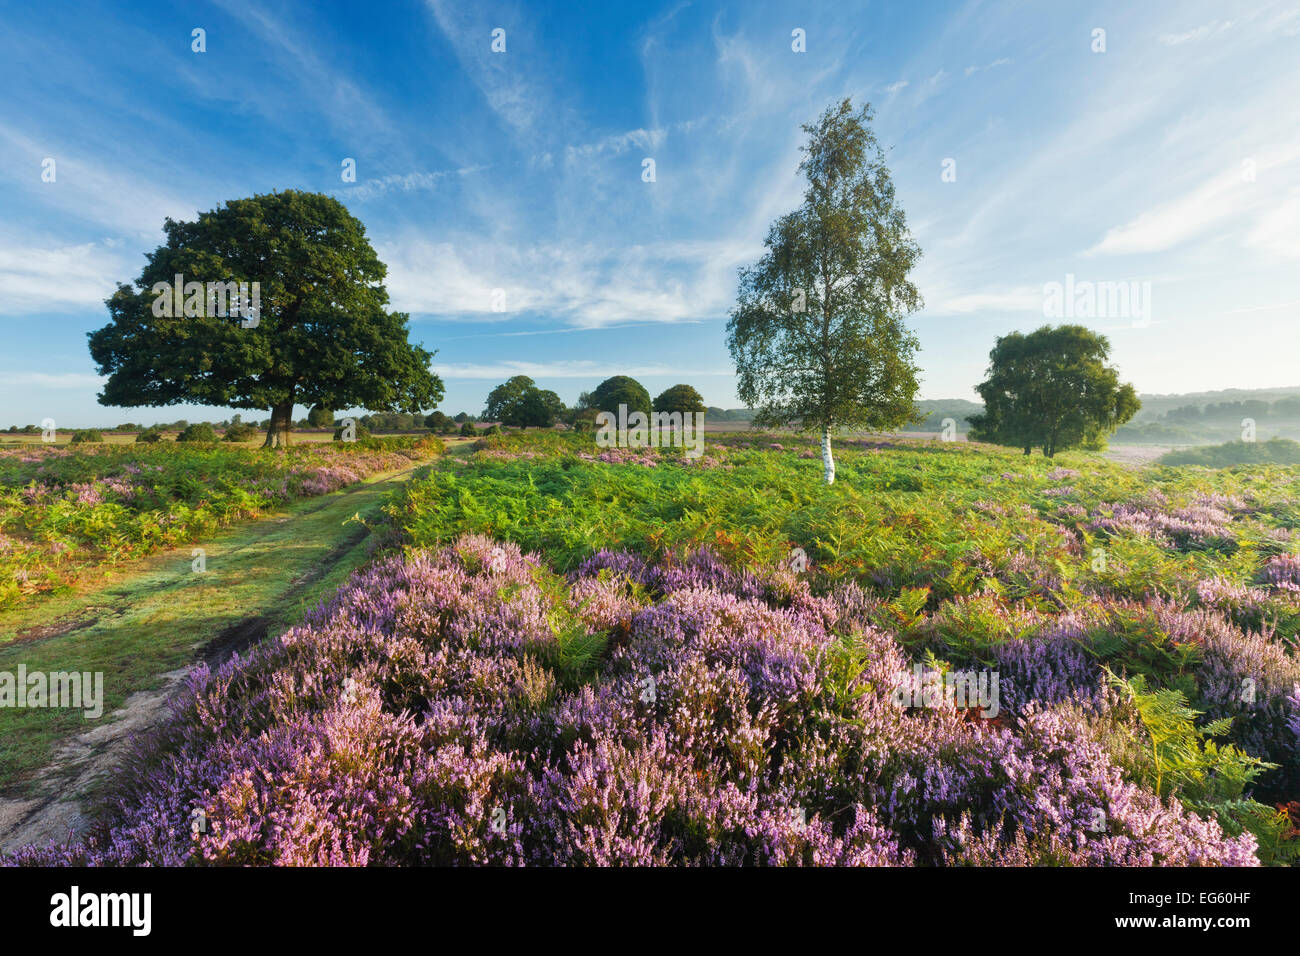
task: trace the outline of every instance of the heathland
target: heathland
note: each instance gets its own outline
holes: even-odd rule
[[[536,432],[483,439],[403,486],[384,506],[391,534],[384,551],[293,627],[218,666],[196,665],[163,725],[141,745],[96,830],[66,847],[24,849],[17,861],[131,863],[477,863],[1278,864],[1295,859],[1300,811],[1300,659],[1300,468],[1280,465],[1127,467],[1076,451],[1047,460],[974,443],[895,439],[841,441],[839,479],[824,485],[816,448],[805,439],[748,433],[711,437],[701,458],[658,449],[597,449],[589,436]]]

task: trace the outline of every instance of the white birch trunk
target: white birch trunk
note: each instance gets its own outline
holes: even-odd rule
[[[824,480],[827,485],[833,484],[835,479],[835,465],[831,448],[831,431],[828,426],[824,431],[822,442],[822,457],[824,468]]]

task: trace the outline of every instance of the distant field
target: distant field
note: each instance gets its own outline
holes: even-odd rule
[[[58,430],[54,442],[45,442],[39,432],[32,434],[11,433],[0,431],[0,449],[10,444],[26,445],[37,444],[70,445],[73,430]],[[329,430],[293,430],[290,434],[291,443],[331,442],[333,438],[333,429]],[[100,430],[105,444],[135,444],[138,432],[120,432]],[[265,433],[262,429],[255,439],[244,442],[231,442],[225,444],[253,447],[261,446]],[[174,430],[160,432],[164,440],[174,442],[179,432]]]

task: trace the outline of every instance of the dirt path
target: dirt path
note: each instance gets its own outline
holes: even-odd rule
[[[169,698],[192,664],[202,659],[216,665],[235,652],[289,627],[366,560],[373,548],[380,509],[388,494],[428,464],[377,475],[334,494],[292,503],[283,510],[227,530],[202,543],[205,569],[196,571],[190,545],[114,568],[104,582],[73,594],[55,596],[35,608],[0,617],[0,671],[74,671],[103,673],[103,716],[88,720],[80,710],[0,708],[0,853],[28,843],[63,840],[87,828],[86,805],[127,753],[134,738],[157,723]]]

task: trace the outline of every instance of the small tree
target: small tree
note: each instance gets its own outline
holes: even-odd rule
[[[591,393],[585,391],[580,393],[578,400],[571,408],[567,409],[564,417],[565,421],[576,429],[583,430],[593,427],[598,410],[593,404],[594,399]]]
[[[545,412],[545,423],[543,427],[550,427],[567,415],[568,409],[557,393],[551,390],[539,390],[538,394]]]
[[[529,376],[519,375],[511,378],[492,390],[489,394],[483,416],[485,421],[503,422],[514,414],[514,409],[530,390],[536,390],[535,382]]]
[[[606,411],[617,414],[620,405],[626,405],[629,412],[640,411],[648,416],[653,410],[650,394],[638,381],[630,377],[619,375],[605,380],[588,396],[588,407],[596,411]]]
[[[754,267],[741,270],[738,300],[728,325],[728,345],[737,368],[739,397],[756,412],[756,426],[791,426],[821,434],[825,482],[833,483],[836,474],[831,447],[832,430],[840,427],[891,428],[915,420],[914,397],[918,387],[913,356],[919,344],[902,319],[921,305],[920,295],[907,276],[921,254],[907,228],[882,152],[870,128],[870,106],[855,113],[848,98],[803,128],[810,136],[799,168],[809,181],[801,207],[774,222],[766,239],[767,252]]]
[[[985,404],[985,412],[970,417],[972,439],[1023,448],[1026,455],[1039,446],[1048,458],[1071,447],[1102,448],[1108,435],[1134,415],[1141,405],[1132,384],[1120,384],[1117,370],[1105,364],[1111,348],[1106,337],[1077,324],[1056,327],[1044,326],[1028,335],[1017,332],[998,338],[992,351],[986,380],[976,387]]]
[[[653,408],[654,412],[678,412],[684,414],[696,412],[705,412],[706,407],[702,398],[698,391],[688,384],[677,384],[666,390],[654,399]]]
[[[291,190],[232,201],[189,222],[165,221],[166,243],[154,251],[134,286],[122,284],[107,302],[112,322],[89,335],[90,353],[108,380],[99,397],[101,404],[133,407],[189,403],[272,410],[265,445],[287,445],[294,404],[328,408],[417,409],[435,406],[444,393],[441,382],[428,368],[433,354],[408,342],[407,314],[387,311],[386,268],[372,249],[362,225],[336,198]],[[239,308],[228,308],[237,296]]]
[[[227,442],[240,442],[249,441],[255,438],[259,431],[252,425],[240,422],[235,422],[227,427],[222,437],[222,441]]]
[[[509,427],[550,427],[565,411],[565,406],[554,391],[538,389],[530,377],[521,375],[513,377],[493,390],[489,395],[484,415],[486,420],[499,422]]]
[[[309,411],[307,418],[308,426],[314,428],[323,428],[333,426],[334,420],[334,414],[331,410],[315,404]]]
[[[179,433],[176,439],[177,442],[214,442],[218,440],[215,431],[211,425],[205,422],[201,422],[188,425]]]

